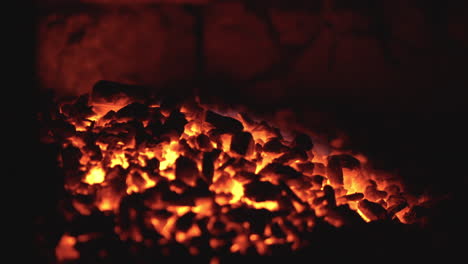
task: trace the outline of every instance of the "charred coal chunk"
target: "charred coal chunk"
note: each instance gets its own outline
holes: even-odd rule
[[[244,128],[241,122],[233,118],[221,115],[213,112],[209,110],[206,113],[205,121],[211,124],[216,128],[221,130],[227,133],[232,133],[241,132]]]
[[[57,140],[62,140],[66,138],[74,135],[76,131],[74,126],[71,124],[63,120],[59,119],[55,120],[52,120],[47,124],[46,133],[51,132],[53,137]]]
[[[387,211],[388,211],[389,216],[392,216],[404,209],[408,206],[408,203],[405,202],[405,203],[396,204],[392,206],[388,207]]]
[[[195,159],[197,159],[198,155],[200,152],[200,150],[193,148],[189,145],[186,139],[182,139],[180,140],[179,141],[179,149],[182,153],[182,155]]]
[[[309,178],[305,176],[302,176],[300,177],[287,180],[286,179],[286,183],[290,186],[294,187],[299,190],[307,190],[311,188],[313,184],[311,182],[310,178]]]
[[[331,207],[335,207],[336,205],[335,192],[332,186],[328,185],[325,185],[323,191],[324,191],[324,195],[323,198],[327,201],[327,205]]]
[[[143,147],[143,148],[149,144],[153,143],[154,138],[153,138],[151,134],[147,133],[143,127],[142,125],[140,128],[135,131],[135,142],[137,147]]]
[[[188,212],[179,218],[176,222],[176,229],[180,231],[187,231],[192,225],[195,221],[195,218],[196,214],[192,212]]]
[[[230,164],[230,168],[231,167],[237,172],[243,171],[252,173],[255,172],[256,166],[257,166],[255,162],[250,161],[243,158],[237,158]]]
[[[360,167],[360,161],[353,157],[353,156],[345,154],[340,154],[342,155],[334,155],[329,158],[329,161],[334,161],[332,162],[338,163],[341,168],[355,169]]]
[[[249,156],[253,154],[254,150],[254,143],[253,136],[248,132],[238,132],[233,135],[231,141],[230,150],[240,155],[245,156]]]
[[[133,119],[142,120],[147,118],[149,114],[149,109],[147,105],[141,103],[136,102],[132,103],[131,103],[117,111],[116,116],[118,118],[129,118]]]
[[[218,168],[220,171],[224,171],[226,168],[230,166],[234,163],[236,159],[234,158],[229,158],[229,156],[225,156],[227,157],[227,161],[226,161]]]
[[[179,156],[176,161],[176,171],[175,169],[176,178],[191,186],[195,186],[199,173],[196,162],[191,159],[184,156]]]
[[[102,143],[107,144],[110,146],[107,148],[111,149],[115,148],[117,146],[118,142],[125,142],[125,137],[118,134],[111,133],[107,131],[102,131],[97,134],[97,140],[95,141]]]
[[[76,119],[85,119],[93,115],[94,113],[92,110],[92,106],[89,106],[88,102],[89,100],[89,96],[88,94],[84,94],[77,98],[75,102],[70,104],[66,104],[61,107],[62,113],[63,113],[67,116]]]
[[[144,214],[146,210],[144,203],[143,196],[135,192],[134,194],[123,197],[120,203],[119,207],[119,211],[117,219],[119,226],[124,230],[129,230],[133,224],[138,227],[145,226],[144,221]]]
[[[124,84],[105,80],[100,80],[94,84],[92,91],[92,101],[100,103],[112,103],[123,99],[131,101],[135,101],[144,102],[149,94],[147,89],[142,86]]]
[[[358,203],[358,207],[363,214],[372,221],[380,220],[384,220],[388,218],[388,215],[386,210],[380,204],[372,202],[366,199],[363,199]]]
[[[214,151],[208,152],[204,152],[203,154],[202,167],[202,173],[207,183],[211,184],[214,173],[214,162],[218,157],[221,152],[220,150],[216,149],[212,150]]]
[[[126,171],[121,165],[117,165],[113,167],[108,169],[106,175],[106,181],[123,180],[124,183],[124,181],[126,173]]]
[[[308,158],[307,154],[304,150],[296,149],[292,149],[290,150],[274,160],[275,163],[287,164],[292,162],[295,161],[306,161]]]
[[[146,161],[146,169],[151,172],[155,172],[159,170],[160,162],[157,158],[152,158]]]
[[[333,185],[343,185],[343,173],[342,168],[355,169],[359,168],[360,166],[360,161],[355,158],[349,155],[343,154],[341,155],[334,155],[329,157],[328,159],[327,174],[330,180]]]
[[[364,194],[362,193],[355,193],[346,195],[340,197],[340,199],[342,199],[346,201],[358,201],[364,198]]]
[[[314,167],[315,167],[314,163],[310,162],[298,162],[300,163],[296,163],[298,170],[304,174],[311,175],[314,173]]]
[[[377,201],[381,199],[383,199],[387,197],[387,192],[383,191],[377,189],[377,185],[371,184],[372,185],[368,185],[365,190],[364,193],[366,197],[367,198],[373,201]]]
[[[327,171],[327,175],[332,185],[343,185],[344,183],[343,174],[339,159],[333,158],[333,156],[332,156],[330,157],[329,158],[328,163],[326,171]]]
[[[312,141],[310,137],[306,134],[302,133],[298,133],[295,137],[292,143],[293,147],[293,148],[306,151],[311,150],[313,147],[314,146]]]
[[[284,191],[285,197],[286,198],[290,201],[294,200],[299,203],[308,207],[308,205],[307,203],[302,201],[291,189],[285,182],[281,181],[280,182],[279,187],[280,187],[282,191],[282,195]]]
[[[313,202],[314,205],[328,205],[330,204],[328,200],[329,200],[329,198],[332,203],[332,205],[336,203],[334,197],[332,198],[332,192],[334,196],[334,189],[329,185],[325,185],[323,189],[324,190],[319,190],[315,191]],[[326,202],[325,204],[323,203]]]
[[[213,128],[214,129],[210,129],[207,133],[207,135],[211,141],[217,144],[218,148],[222,148],[221,147],[223,144],[221,138],[221,136],[224,132],[219,129]]]
[[[281,188],[277,185],[275,185],[269,182],[261,181],[253,181],[249,183],[244,185],[244,193],[246,196],[254,201],[259,202],[269,200],[277,200],[281,195]]]
[[[264,168],[260,171],[260,174],[263,175],[272,177],[273,179],[286,181],[286,180],[298,178],[302,176],[301,173],[300,173],[293,168],[289,166],[284,165],[277,163],[270,163]]]
[[[344,204],[344,205],[337,206],[337,207],[333,209],[328,211],[326,217],[340,222],[344,225],[347,226],[351,226],[358,225],[364,223],[364,221],[358,213],[350,208],[348,204]]]
[[[384,188],[384,192],[385,191],[390,195],[399,195],[401,191],[399,186],[394,184],[392,184],[387,186]]]
[[[251,172],[243,171],[241,171],[235,174],[234,179],[241,183],[248,183],[250,182],[259,180],[260,176],[256,174]]]
[[[408,204],[406,200],[403,196],[399,195],[391,195],[387,200],[388,207],[387,210],[389,214],[389,215],[393,215],[397,213],[402,210],[408,206]]]
[[[96,161],[101,161],[103,157],[100,147],[95,144],[87,144],[83,149],[87,154],[90,158],[91,160]]]
[[[327,173],[327,169],[325,165],[323,163],[313,162],[314,164],[314,174],[326,175],[325,174]]]
[[[204,134],[199,134],[196,138],[196,143],[198,148],[203,151],[212,151],[210,150],[214,147],[211,144],[210,138],[206,135]]]
[[[102,120],[106,120],[107,121],[115,119],[117,116],[116,117],[116,112],[112,110],[111,110],[105,114],[102,118]]]
[[[130,179],[133,185],[135,185],[138,189],[142,189],[145,187],[146,183],[146,181],[139,172],[135,171],[133,172],[132,172],[127,175],[127,179]]]
[[[204,198],[213,196],[213,194],[209,189],[209,185],[201,179],[197,179],[195,187],[191,187],[185,188],[185,191],[181,194],[180,201],[184,204],[193,204],[196,199],[204,197]]]
[[[183,109],[181,109],[186,115],[192,117],[192,119],[197,119],[202,120],[203,118],[204,110],[200,105],[199,103],[194,100],[184,100],[183,105]]]
[[[250,115],[244,112],[240,113],[239,113],[243,122],[250,126],[253,126],[257,123],[249,116]]]
[[[124,168],[119,165],[118,165],[109,170],[105,177],[106,181],[109,185],[103,187],[99,192],[106,195],[107,194],[112,193],[112,196],[117,197],[121,197],[126,194],[127,187],[126,178],[127,170],[123,169]]]
[[[127,139],[130,141],[132,140],[132,136],[135,140],[138,147],[139,146],[151,140],[152,138],[150,134],[146,133],[144,126],[142,122],[134,119],[131,120],[126,122],[122,124],[124,128],[128,131],[128,135]]]
[[[323,182],[325,181],[325,177],[320,175],[315,175],[313,176],[312,177],[312,181],[311,181],[313,185],[313,189],[321,189],[322,185],[323,187]]]
[[[163,121],[163,116],[159,110],[153,110],[150,115],[148,119],[149,119],[148,123],[146,127],[146,130],[154,136],[160,136],[163,130],[163,124],[162,119]]]
[[[263,149],[263,151],[267,152],[276,153],[282,153],[288,151],[289,149],[287,146],[283,145],[280,139],[278,138],[273,138],[268,141],[268,142],[264,144]]]
[[[176,131],[179,137],[184,131],[184,127],[188,122],[185,117],[185,115],[177,111],[172,111],[171,113],[164,123],[163,129],[163,133],[169,132],[172,131]]]

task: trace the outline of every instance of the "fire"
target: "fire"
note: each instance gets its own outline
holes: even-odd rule
[[[105,179],[105,171],[100,167],[92,167],[86,176],[86,179],[85,177],[84,182],[90,184],[90,185],[103,183]]]
[[[379,220],[391,220],[406,223],[412,207],[425,201],[403,192],[403,187],[396,176],[373,171],[366,156],[335,149],[343,145],[343,139],[335,139],[329,144],[318,142],[311,134],[280,130],[263,121],[259,122],[232,111],[225,115],[211,111],[207,106],[192,103],[171,109],[163,109],[160,104],[144,104],[120,97],[115,103],[91,103],[92,114],[85,119],[64,113],[67,122],[75,127],[75,133],[58,138],[64,151],[60,158],[67,174],[66,189],[72,196],[72,207],[83,216],[91,216],[96,210],[117,218],[115,231],[122,240],[132,240],[139,243],[149,243],[145,233],[149,228],[161,236],[153,242],[159,245],[181,243],[195,256],[201,250],[194,241],[202,237],[210,237],[207,241],[213,250],[224,250],[244,254],[253,249],[259,254],[269,254],[271,248],[279,244],[288,245],[294,251],[306,245],[299,232],[310,232],[320,220],[336,227],[347,225],[348,221],[369,222]],[[57,260],[64,261],[79,258],[80,254],[74,247],[77,241],[75,237],[64,234],[56,247]],[[254,219],[257,214],[266,225],[260,228]],[[74,166],[72,170],[65,166]]]
[[[173,140],[165,150],[163,150],[162,161],[161,160],[159,169],[163,171],[164,170],[173,165],[178,157],[179,157],[179,153],[176,150],[178,143],[174,141]]]
[[[235,203],[239,201],[244,195],[244,189],[242,184],[234,180],[232,182],[231,192],[233,196],[231,203]]]
[[[244,201],[246,203],[254,207],[254,208],[261,209],[263,208],[271,211],[275,211],[279,209],[279,206],[277,202],[275,201],[268,201],[256,202],[251,200],[247,198],[245,198]]]

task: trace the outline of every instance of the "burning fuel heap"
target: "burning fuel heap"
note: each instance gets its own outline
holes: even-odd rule
[[[41,141],[61,144],[61,152],[58,158],[64,175],[64,187],[68,196],[64,198],[62,206],[64,218],[71,223],[56,246],[57,261],[75,261],[92,248],[94,243],[107,234],[93,230],[76,232],[72,224],[93,219],[109,224],[111,233],[120,240],[139,248],[157,248],[162,255],[178,254],[183,250],[194,256],[210,250],[212,255],[233,254],[273,255],[276,251],[293,252],[309,245],[306,236],[322,223],[338,228],[345,226],[360,225],[373,221],[392,221],[400,223],[413,223],[418,221],[415,212],[424,199],[404,192],[404,187],[395,175],[383,174],[372,170],[365,156],[340,149],[338,143],[320,142],[310,132],[289,131],[287,127],[276,128],[267,122],[257,120],[246,113],[231,111],[221,112],[195,101],[170,102],[139,94],[137,88],[100,80],[94,87],[91,96],[87,94],[68,100],[61,100],[49,117],[41,117],[42,122],[47,123],[41,129]],[[111,253],[102,249],[98,254],[101,259]]]

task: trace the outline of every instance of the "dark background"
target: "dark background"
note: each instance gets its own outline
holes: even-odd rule
[[[263,91],[256,93],[254,88],[250,90],[238,88],[246,81],[208,76],[197,80],[198,92],[204,100],[212,102],[218,100],[224,103],[248,105],[255,112],[272,114],[280,109],[292,110],[297,121],[324,132],[344,131],[351,139],[352,149],[365,153],[377,168],[397,172],[402,176],[410,192],[417,194],[427,192],[440,201],[433,206],[431,222],[424,233],[409,231],[406,238],[410,241],[421,244],[415,247],[414,255],[441,256],[459,253],[457,239],[463,229],[461,221],[464,214],[463,195],[467,185],[465,148],[467,103],[465,90],[467,86],[467,42],[450,40],[447,36],[449,30],[447,22],[455,5],[463,13],[461,1],[420,1],[425,11],[427,22],[431,31],[430,41],[432,57],[425,64],[433,69],[431,76],[417,74],[418,68],[400,68],[416,73],[406,75],[405,80],[398,82],[400,86],[381,90],[358,87],[356,83],[340,82],[340,74],[333,77],[339,80],[329,89],[319,89],[298,83],[282,96],[260,100]],[[54,178],[53,159],[48,155],[54,151],[39,144],[36,130],[32,130],[31,146],[36,146],[26,169],[34,200],[33,217],[39,216],[45,221],[33,228],[47,232],[53,229],[54,223],[60,222],[54,209],[62,194]],[[35,35],[36,26],[42,15],[42,7],[35,5],[32,18],[27,24],[32,37],[28,51],[32,62],[27,69],[32,95],[30,117],[36,129],[35,113],[43,104],[40,99],[43,92],[37,73],[35,48],[39,41]],[[190,90],[185,95],[191,95],[197,88],[181,88]],[[371,232],[390,233],[377,228]],[[408,241],[399,247],[411,246]],[[404,235],[401,229],[393,232]],[[164,92],[163,85],[156,88]],[[350,233],[337,235],[347,237]],[[334,243],[331,237],[327,243]],[[341,93],[343,86],[347,90]],[[367,243],[372,243],[362,238]]]

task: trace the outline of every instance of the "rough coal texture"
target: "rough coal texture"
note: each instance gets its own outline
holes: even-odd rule
[[[176,179],[179,179],[189,185],[194,186],[199,173],[196,163],[191,159],[183,156],[179,156],[176,161],[176,169],[175,171]]]
[[[269,182],[257,181],[253,181],[249,183],[244,185],[244,192],[247,197],[257,202],[269,200],[277,200],[281,195],[281,189],[280,187]]]
[[[221,115],[214,112],[210,110],[209,109],[206,113],[206,117],[205,121],[211,124],[216,128],[220,130],[225,133],[231,133],[240,132],[243,130],[243,126],[241,122],[233,118],[226,116]]]
[[[281,153],[286,151],[287,149],[288,151],[288,147],[282,144],[279,138],[274,138],[270,140],[263,145],[263,151],[268,152],[277,153]]]
[[[310,246],[291,256],[285,257],[285,261],[308,259],[318,262],[372,262],[383,260],[395,263],[410,261],[417,263],[456,262],[460,251],[459,235],[463,225],[452,215],[464,206],[461,186],[468,186],[464,171],[464,156],[459,153],[466,134],[464,123],[467,113],[463,88],[467,82],[464,65],[467,60],[466,1],[336,1],[336,6],[330,1],[241,1],[231,7],[223,1],[205,1],[213,3],[205,7],[198,32],[202,41],[193,41],[192,31],[197,9],[188,7],[162,8],[152,11],[107,8],[52,0],[37,7],[30,26],[34,36],[29,50],[39,49],[32,64],[29,78],[34,89],[53,88],[60,92],[81,94],[99,79],[118,80],[123,83],[153,83],[154,90],[192,95],[193,85],[159,86],[169,77],[176,80],[193,76],[193,50],[201,51],[198,58],[209,58],[195,64],[201,66],[195,71],[211,73],[210,77],[202,78],[201,100],[244,103],[261,112],[271,112],[283,108],[292,109],[298,120],[314,129],[333,131],[343,129],[353,140],[349,148],[368,153],[377,167],[386,170],[398,169],[410,191],[421,192],[426,189],[447,199],[434,206],[430,213],[434,220],[425,230],[388,221],[338,230],[321,222],[315,232],[305,235],[311,242]],[[34,188],[30,191],[34,222],[35,252],[36,262],[54,263],[54,246],[60,237],[65,223],[56,209],[63,196],[63,173],[56,165],[60,147],[53,144],[38,144],[34,136],[33,159],[22,160],[14,173],[22,184],[26,178]],[[95,241],[86,251],[83,263],[143,263],[187,261],[188,254],[183,247],[173,246],[170,258],[164,255],[161,248],[139,248],[109,236]],[[222,263],[237,263],[250,259],[270,262],[281,257],[249,257],[231,255],[220,258]],[[34,92],[33,108],[48,114],[48,101]],[[113,253],[104,262],[97,261],[101,248]],[[210,262],[206,255],[189,259],[193,262]],[[25,148],[17,148],[21,156],[32,146],[26,143]],[[204,43],[205,39],[208,45],[193,49],[194,43]],[[25,138],[30,137],[30,130],[14,130],[19,132],[24,131]],[[273,48],[270,39],[279,42],[278,49]],[[19,81],[29,74],[21,70]],[[120,11],[129,20],[121,20]],[[418,215],[418,209],[412,209],[412,215]],[[269,17],[272,23],[260,22]],[[22,37],[26,31],[20,31],[18,36]],[[134,251],[127,250],[130,245]]]
[[[239,132],[241,133],[236,133],[233,135],[230,147],[230,150],[235,152],[241,155],[246,156],[252,155],[254,150],[254,141],[252,135],[248,132]]]

